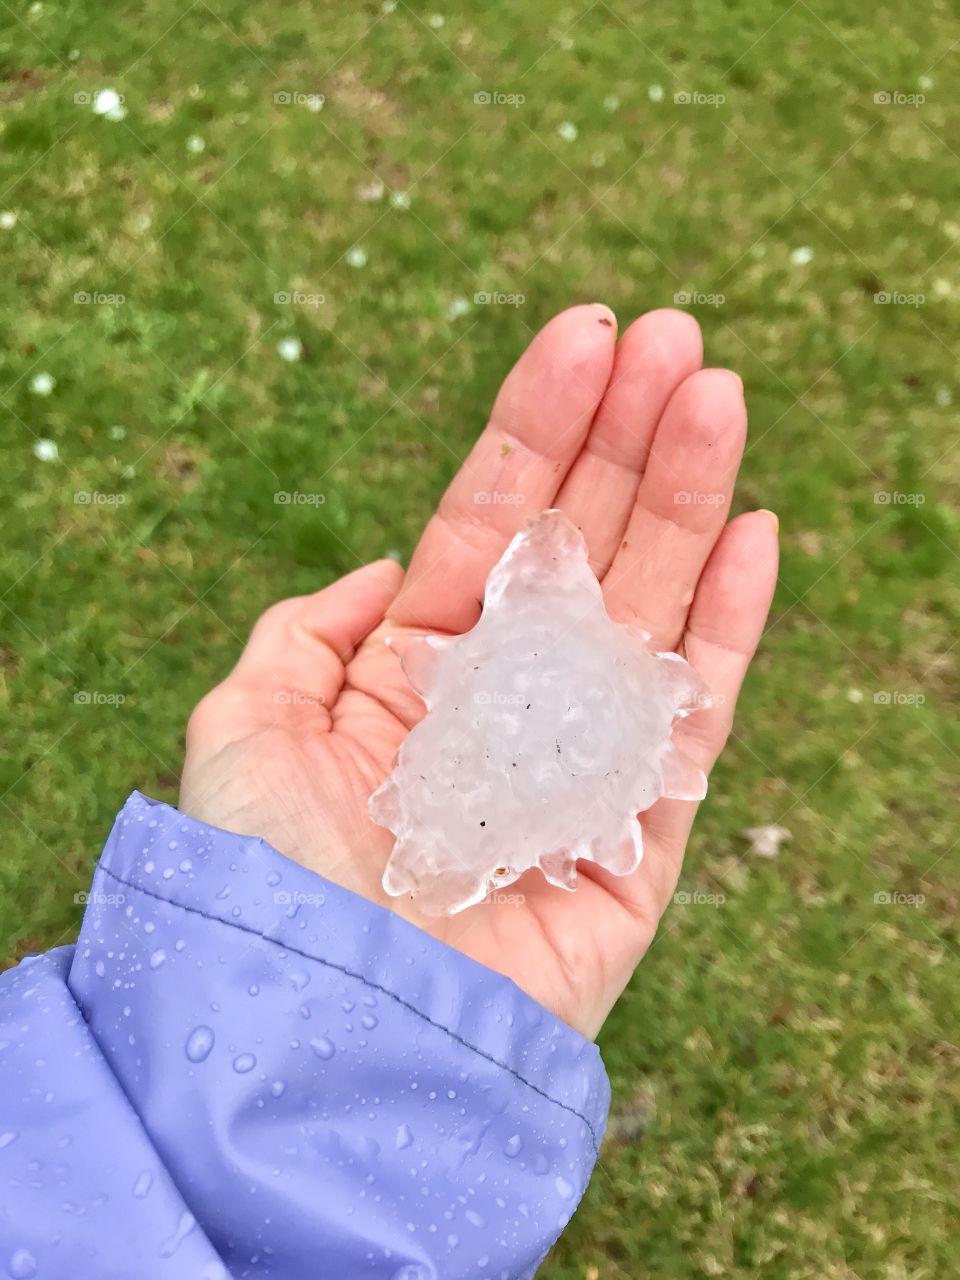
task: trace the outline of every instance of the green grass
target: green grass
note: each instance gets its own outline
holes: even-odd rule
[[[682,889],[724,896],[722,905],[676,906],[601,1039],[614,1084],[615,1129],[581,1211],[540,1274],[547,1280],[722,1276],[831,1280],[937,1280],[960,1270],[947,1210],[957,1176],[957,885],[951,816],[957,792],[955,355],[960,284],[955,32],[947,9],[823,3],[671,6],[486,4],[430,24],[430,8],[200,2],[11,4],[0,7],[0,206],[18,219],[0,230],[0,421],[3,467],[0,939],[9,958],[71,938],[82,910],[76,903],[115,810],[131,786],[174,802],[185,718],[196,698],[229,668],[256,613],[279,595],[307,591],[392,548],[404,554],[479,428],[501,376],[540,323],[572,301],[607,300],[624,320],[681,292],[724,295],[722,305],[696,304],[711,364],[733,363],[744,375],[753,430],[737,504],[777,508],[783,525],[783,577],[764,644],[692,845]],[[750,854],[741,831],[779,822],[793,833],[775,862]],[[125,120],[103,120],[73,97],[110,86],[125,96]],[[275,505],[278,489],[324,493],[321,508]],[[521,306],[452,305],[495,290],[525,295]],[[322,306],[275,304],[277,291],[324,294]],[[475,105],[478,91],[525,95],[520,106]],[[875,104],[877,91],[926,95],[922,106]],[[276,343],[295,335],[305,344],[300,363],[282,362]],[[325,95],[323,111],[273,100],[282,93]],[[675,104],[680,91],[725,95],[721,106]],[[874,304],[881,290],[924,296],[922,305]],[[124,697],[122,705],[74,703],[78,689]],[[121,305],[75,303],[77,292],[125,295]],[[876,903],[875,893],[923,895],[921,905]],[[123,494],[124,503],[76,503],[76,493]],[[370,204],[356,190],[379,177],[388,193]],[[37,438],[56,442],[58,461],[35,458]],[[877,492],[920,495],[922,503],[876,502]],[[42,372],[57,379],[47,398],[29,390]],[[409,209],[391,207],[390,191],[409,193]]]

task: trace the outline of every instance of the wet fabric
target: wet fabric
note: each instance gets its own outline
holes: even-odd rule
[[[219,831],[134,793],[120,814],[99,863],[77,945],[26,960],[0,979],[0,1272],[18,1280],[219,1280],[274,1277],[283,1280],[527,1280],[569,1219],[589,1179],[606,1121],[610,1091],[597,1049],[512,984],[382,909],[291,862],[262,841]]]

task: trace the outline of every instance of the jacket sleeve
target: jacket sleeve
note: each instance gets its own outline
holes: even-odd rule
[[[597,1156],[609,1100],[609,1087],[597,1049],[502,977],[455,952],[394,915],[292,863],[262,841],[217,831],[134,792],[116,821],[97,869],[77,945],[24,961],[0,979],[0,1261],[15,1280],[317,1280],[529,1280],[580,1199]]]

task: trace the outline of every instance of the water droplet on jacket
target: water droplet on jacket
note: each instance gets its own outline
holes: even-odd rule
[[[162,1246],[159,1254],[160,1258],[169,1258],[174,1254],[188,1234],[195,1228],[196,1222],[192,1214],[188,1212],[182,1215],[178,1223],[176,1232]]]
[[[324,1060],[328,1060],[332,1058],[336,1051],[334,1044],[327,1037],[322,1036],[311,1039],[310,1045],[316,1056]]]
[[[0,1134],[0,1151],[16,1141],[19,1135],[16,1131],[8,1131]]]
[[[153,1180],[153,1175],[148,1171],[144,1171],[137,1178],[132,1191],[133,1196],[139,1199],[145,1198],[151,1188]]]
[[[216,897],[219,900],[223,900],[229,897],[231,893],[231,885],[225,885],[217,892]]]
[[[281,873],[275,871],[268,874],[266,878],[266,882],[268,886],[273,887],[280,883],[282,879]]]
[[[184,873],[189,873],[192,869],[192,862],[188,859],[183,859],[179,865],[179,870]]]
[[[106,971],[104,963],[102,960],[98,960],[95,964],[94,969],[97,976],[103,979]]]
[[[574,1189],[563,1177],[558,1175],[555,1179],[555,1186],[557,1191],[562,1198],[567,1199],[571,1198],[574,1193]]]
[[[215,1038],[214,1031],[208,1026],[199,1024],[190,1034],[186,1042],[185,1051],[187,1058],[192,1062],[198,1063],[204,1061],[210,1053],[214,1044]]]
[[[234,1060],[233,1069],[240,1074],[245,1074],[252,1070],[256,1065],[256,1056],[250,1053],[239,1054]]]
[[[310,974],[306,970],[300,969],[291,970],[290,976],[290,980],[295,990],[299,991],[305,988],[310,982]]]
[[[403,1266],[395,1272],[392,1280],[430,1280],[430,1273],[425,1268],[418,1264],[409,1264]]]
[[[12,1280],[30,1280],[37,1275],[38,1267],[35,1257],[26,1248],[17,1248],[11,1256],[8,1262],[8,1273]]]
[[[411,1145],[413,1141],[413,1136],[409,1128],[406,1124],[402,1124],[397,1128],[395,1144],[397,1150],[401,1150],[405,1149]]]
[[[250,984],[248,988],[248,994],[251,996],[258,996],[260,988],[257,984]]]
[[[286,1085],[284,1081],[280,1080],[276,1080],[271,1084],[270,1091],[273,1097],[277,1098],[281,1097],[286,1090]]]
[[[522,1148],[522,1140],[518,1134],[514,1134],[507,1141],[504,1147],[504,1152],[508,1157],[513,1158],[517,1156]]]
[[[355,1007],[355,1002],[348,1000],[344,1000],[341,1007],[342,1007],[343,1012],[348,1013],[352,1012]]]
[[[475,1210],[467,1209],[464,1215],[467,1221],[472,1225],[478,1228],[482,1228],[486,1226],[485,1219],[478,1213]]]
[[[152,953],[149,964],[151,969],[155,970],[163,965],[167,957],[164,949],[159,949]]]
[[[361,1024],[365,1029],[370,1030],[376,1028],[378,1024],[378,1020],[375,1015],[370,1014],[362,1015]]]

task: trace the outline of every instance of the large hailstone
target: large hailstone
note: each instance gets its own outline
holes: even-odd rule
[[[489,891],[509,885],[530,868],[539,867],[550,884],[574,890],[577,859],[589,860],[620,876],[634,871],[642,857],[642,830],[636,816],[663,796],[698,801],[706,792],[705,774],[670,741],[673,721],[711,702],[706,686],[678,654],[650,652],[648,633],[610,620],[580,532],[558,509],[531,518],[489,574],[481,619],[464,636],[416,638],[396,645],[405,672],[429,710],[401,745],[393,772],[370,799],[370,816],[397,837],[382,882],[388,895],[412,895],[427,914],[452,914],[481,901]]]

